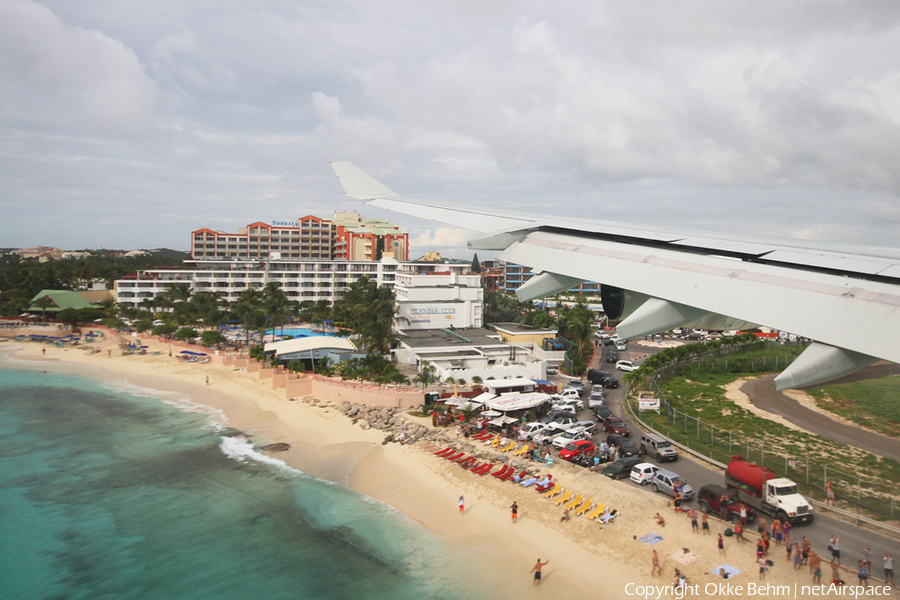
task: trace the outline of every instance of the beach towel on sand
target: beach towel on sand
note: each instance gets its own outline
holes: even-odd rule
[[[724,564],[719,566],[712,569],[711,574],[718,576],[722,576],[721,573],[724,569],[724,579],[730,579],[741,572],[740,570],[728,564]]]
[[[646,543],[650,545],[654,545],[663,539],[663,537],[652,533],[648,533],[639,539],[640,542]]]

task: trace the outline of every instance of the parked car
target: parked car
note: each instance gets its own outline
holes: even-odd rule
[[[589,440],[591,436],[582,429],[575,427],[573,427],[563,432],[554,438],[551,443],[556,449],[562,449],[570,442],[578,440]]]
[[[619,383],[614,376],[609,373],[595,369],[589,369],[587,376],[588,381],[593,384],[601,384],[607,388],[615,388],[619,386]]]
[[[645,462],[637,464],[633,467],[630,473],[630,479],[636,483],[645,486],[651,482],[656,472],[660,470],[660,467]]]
[[[574,379],[566,383],[564,387],[563,391],[570,390],[576,390],[579,395],[583,394],[584,389],[583,384],[581,381],[582,380]]]
[[[671,461],[675,461],[679,458],[677,450],[670,441],[656,434],[650,433],[643,433],[640,440],[640,448],[641,454],[650,454],[654,456],[658,462]]]
[[[617,351],[623,352],[627,350],[627,346],[625,342],[620,341],[618,342],[617,342],[615,348],[616,346]]]
[[[558,374],[558,366],[550,366],[548,365],[546,369],[546,374],[549,375],[554,375]]]
[[[607,331],[600,330],[595,333],[595,335],[601,339],[610,339],[610,335]]]
[[[577,428],[583,431],[591,436],[595,435],[597,431],[597,425],[593,421],[585,420],[581,420],[576,422],[576,423],[573,427]]]
[[[618,460],[602,468],[600,472],[604,475],[613,479],[621,479],[629,477],[632,468],[643,461],[638,455],[633,457],[626,457]]]
[[[581,399],[575,399],[569,398],[567,399],[559,399],[552,405],[551,410],[569,410],[573,412],[579,412],[582,408],[582,403]]]
[[[605,430],[610,433],[618,434],[626,437],[630,437],[630,432],[626,424],[619,418],[611,415],[611,416],[604,418],[602,422]]]
[[[559,457],[564,460],[570,461],[577,456],[590,455],[594,450],[594,446],[592,442],[588,440],[576,440],[568,443],[559,453]]]
[[[654,492],[661,492],[674,497],[675,486],[680,485],[682,497],[686,501],[694,498],[694,490],[681,476],[671,471],[660,469],[654,476],[651,485]]]
[[[574,412],[570,409],[559,409],[555,410],[551,410],[548,414],[538,420],[542,423],[548,424],[556,422],[557,418],[565,416],[574,417]]]
[[[602,385],[597,385],[592,388],[588,401],[589,408],[592,408],[596,406],[602,406],[604,403],[605,396]]]
[[[705,513],[716,513],[734,524],[740,521],[742,507],[746,515],[746,523],[751,523],[756,519],[757,515],[752,507],[740,501],[738,497],[738,490],[734,488],[727,488],[712,484],[701,486],[697,496],[699,509]],[[723,496],[727,499],[724,503],[724,512],[722,500]]]
[[[551,424],[550,426],[536,434],[532,439],[533,443],[540,446],[546,446],[551,444],[553,439],[565,431],[567,429],[557,424]]]
[[[607,443],[616,447],[620,456],[639,456],[639,448],[628,438],[619,434],[609,434],[607,437]]]
[[[557,425],[567,430],[575,426],[578,421],[577,417],[574,412],[568,412],[555,418],[552,423]]]
[[[532,422],[524,425],[520,428],[520,436],[527,440],[533,439],[538,434],[552,425],[538,422]]]
[[[612,414],[608,407],[601,405],[592,407],[592,411],[596,420],[601,421],[605,418],[612,415]]]
[[[628,360],[621,360],[616,363],[616,369],[622,371],[628,371],[628,372],[637,370],[638,366],[632,361]]]
[[[582,393],[582,391],[575,388],[568,388],[568,387],[554,395],[564,399],[573,399],[580,400]]]

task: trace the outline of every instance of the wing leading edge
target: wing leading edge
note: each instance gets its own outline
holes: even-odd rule
[[[686,325],[714,329],[735,329],[759,324],[817,340],[786,370],[775,379],[777,389],[810,385],[842,376],[882,359],[900,363],[900,349],[892,340],[891,332],[900,332],[900,260],[891,257],[833,252],[757,241],[716,238],[705,234],[684,234],[668,228],[646,228],[615,223],[587,222],[454,208],[403,199],[349,163],[331,163],[347,194],[379,207],[488,234],[469,242],[470,248],[501,250],[500,259],[529,266],[536,275],[516,292],[520,300],[535,299],[572,288],[573,282],[594,281],[601,282],[604,308],[611,317],[622,319],[617,331],[624,337],[635,337]]]

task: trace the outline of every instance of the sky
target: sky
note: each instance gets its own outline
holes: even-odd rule
[[[756,3],[727,1],[564,2],[456,1],[120,0],[0,0],[0,247],[49,245],[66,248],[189,248],[190,230],[206,227],[232,232],[254,221],[288,220],[346,210],[390,220],[410,232],[411,259],[430,250],[467,259],[469,232],[369,207],[345,197],[328,161],[349,160],[401,195],[444,204],[849,244],[897,247],[900,201],[900,2],[827,0]]]

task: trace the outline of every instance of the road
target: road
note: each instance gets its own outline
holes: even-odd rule
[[[747,394],[752,404],[761,409],[783,417],[801,428],[826,438],[888,458],[900,461],[900,439],[893,438],[875,433],[852,425],[841,423],[808,408],[781,392],[775,390],[773,384],[774,374],[745,383],[740,390]],[[888,373],[900,369],[900,365],[891,365],[894,370],[876,367],[871,367],[854,374],[857,380],[869,377],[883,376],[881,372]]]
[[[817,513],[814,524],[797,526],[792,531],[792,538],[796,541],[808,536],[814,550],[821,556],[830,557],[827,547],[833,534],[839,536],[842,542],[842,561],[844,565],[855,566],[864,548],[869,547],[874,554],[873,573],[879,579],[882,575],[882,557],[888,552],[895,556],[900,556],[900,542],[880,534],[840,520],[826,514]],[[724,473],[693,458],[686,458],[682,455],[676,463],[665,463],[664,468],[677,472],[687,480],[696,491],[705,484],[724,485]],[[614,414],[626,421],[632,433],[631,437],[636,443],[639,429],[628,417],[623,404],[625,392],[624,386],[617,389],[606,389],[606,404]],[[619,377],[624,374],[614,370],[614,365],[605,363],[605,353],[601,356],[595,356],[591,366],[615,374]],[[629,344],[628,350],[638,354],[651,354],[662,349]],[[593,418],[591,412],[586,409],[578,416],[583,419]],[[626,478],[616,484],[640,487]],[[607,436],[604,432],[594,437],[595,444]],[[585,384],[585,396],[589,395],[591,385]],[[649,486],[642,489],[648,494],[654,494]],[[647,457],[647,463],[656,464],[654,459]],[[856,433],[858,439],[860,429],[852,428]],[[821,417],[817,412],[805,410]],[[750,541],[754,540],[754,536],[749,536]],[[766,517],[771,524],[771,517]],[[829,573],[823,569],[824,575]],[[802,416],[797,416],[803,422]]]

